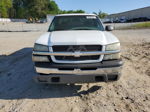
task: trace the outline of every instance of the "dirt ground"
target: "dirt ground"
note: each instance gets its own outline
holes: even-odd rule
[[[34,42],[42,32],[1,32],[0,35],[0,112],[131,112],[150,112],[150,29],[144,30],[120,30],[112,32],[120,39],[122,46],[122,57],[124,61],[124,65],[121,78],[118,82],[108,83],[100,83],[68,85],[41,85],[33,82],[32,77],[36,75],[31,58],[32,48]]]

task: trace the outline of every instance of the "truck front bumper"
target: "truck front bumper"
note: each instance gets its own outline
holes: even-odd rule
[[[35,68],[38,74],[34,79],[38,82],[43,83],[58,84],[75,83],[83,83],[100,82],[116,81],[120,78],[121,74],[121,71],[123,63],[122,60],[114,60],[110,61],[104,61],[100,63],[88,64],[59,64],[44,62],[35,62]]]

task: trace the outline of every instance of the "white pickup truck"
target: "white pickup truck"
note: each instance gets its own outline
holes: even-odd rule
[[[50,26],[48,32],[44,34],[36,41],[34,46],[32,59],[34,63],[37,74],[38,73],[35,77],[35,81],[42,83],[56,84],[77,83],[84,83],[101,82],[116,81],[120,78],[121,74],[121,70],[123,63],[120,56],[120,43],[118,39],[112,34],[106,31],[114,30],[112,26],[108,26],[104,27],[100,19],[96,15],[92,14],[62,14],[54,17],[53,21],[52,21]]]

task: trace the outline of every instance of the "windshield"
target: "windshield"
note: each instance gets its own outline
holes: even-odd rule
[[[104,31],[104,30],[103,26],[98,17],[94,16],[56,16],[52,22],[49,28],[50,33],[51,31],[55,31],[70,30],[97,30]]]

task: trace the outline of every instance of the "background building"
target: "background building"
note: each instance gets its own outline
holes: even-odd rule
[[[143,17],[148,18],[150,19],[150,6],[148,7],[142,8],[133,10],[120,13],[112,14],[108,15],[107,18],[108,19],[112,20],[112,21],[116,20],[125,19],[127,20],[137,18]]]

